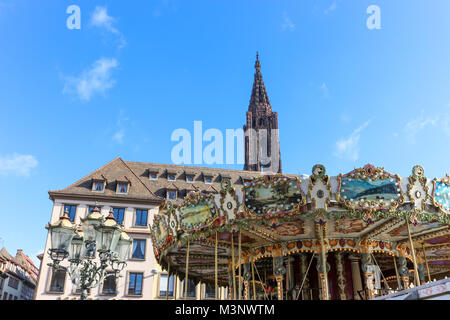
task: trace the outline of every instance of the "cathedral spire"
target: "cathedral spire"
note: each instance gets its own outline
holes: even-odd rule
[[[246,114],[246,123],[243,128],[245,135],[245,161],[244,170],[255,171],[269,171],[275,173],[281,173],[281,160],[278,130],[278,122],[277,113],[272,111],[267,92],[262,77],[258,51],[256,55],[254,81],[248,111]]]
[[[266,90],[261,71],[261,65],[259,59],[259,55],[257,51],[256,56],[255,69],[254,80],[250,102],[249,107],[249,111],[257,111],[255,110],[271,113],[271,108],[270,101]]]

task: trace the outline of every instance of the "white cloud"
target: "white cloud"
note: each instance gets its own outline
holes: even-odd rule
[[[122,144],[123,144],[123,140],[125,133],[124,129],[118,129],[120,130],[116,132],[113,136],[113,141],[114,139],[117,143]]]
[[[405,135],[407,142],[411,144],[415,144],[416,142],[416,138],[417,134],[428,126],[436,126],[438,123],[438,117],[425,117],[424,112],[424,110],[421,110],[421,113],[419,117],[410,121],[404,126],[403,131]]]
[[[331,4],[327,9],[325,9],[324,13],[327,14],[331,12],[336,10],[337,8],[337,4],[336,0],[334,0]]]
[[[370,119],[363,124],[359,127],[353,131],[349,137],[340,139],[336,142],[334,155],[339,158],[344,159],[342,158],[348,159],[354,161],[358,160],[359,156],[359,143],[361,132],[370,124]]]
[[[290,31],[294,31],[295,29],[295,25],[291,20],[285,11],[283,14],[283,20],[282,29],[283,31],[287,30]]]
[[[114,27],[115,22],[116,24],[116,19],[108,15],[106,7],[96,6],[91,18],[91,25],[97,27],[102,28],[106,30],[119,36],[120,40],[120,43],[119,48],[121,48],[125,46],[126,45],[126,41],[123,35],[118,29]]]
[[[19,176],[29,177],[32,169],[38,165],[38,161],[34,156],[30,155],[26,155],[15,153],[3,156],[0,156],[0,175],[7,175],[11,174]]]
[[[94,94],[99,93],[104,94],[107,90],[113,87],[116,81],[112,77],[112,70],[118,66],[118,63],[116,59],[102,58],[94,62],[91,69],[83,71],[79,77],[66,77],[66,82],[63,93],[76,92],[80,99],[84,101],[89,101]]]
[[[329,96],[329,90],[326,84],[324,83],[322,83],[321,87],[320,85],[320,89],[322,92],[323,98],[327,99]]]
[[[113,140],[119,144],[123,144],[125,135],[125,128],[126,124],[129,120],[129,118],[125,116],[125,112],[124,110],[120,110],[118,118],[116,125],[116,131],[112,137]]]

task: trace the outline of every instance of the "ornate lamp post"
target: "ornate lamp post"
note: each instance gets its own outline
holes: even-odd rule
[[[120,277],[120,273],[126,265],[126,261],[132,242],[129,236],[124,232],[122,227],[116,222],[112,210],[106,219],[101,215],[98,208],[94,208],[91,212],[85,219],[81,219],[81,226],[73,224],[68,216],[66,211],[57,223],[47,225],[51,238],[51,247],[48,253],[53,262],[49,264],[54,270],[62,269],[67,270],[73,283],[77,285],[81,290],[81,300],[86,300],[88,289],[98,286],[104,279],[106,275],[106,269],[109,265],[113,272],[113,275],[116,279]],[[71,265],[67,268],[63,267],[59,264],[67,258]],[[96,251],[98,254],[100,263],[94,261]]]

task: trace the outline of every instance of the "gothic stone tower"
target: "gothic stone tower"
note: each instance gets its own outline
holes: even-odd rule
[[[277,113],[272,111],[270,103],[262,77],[258,53],[256,56],[254,80],[250,102],[248,110],[246,114],[246,124],[243,128],[245,136],[245,161],[244,170],[255,171],[270,171],[276,173],[281,173],[281,159],[278,130],[278,122]]]

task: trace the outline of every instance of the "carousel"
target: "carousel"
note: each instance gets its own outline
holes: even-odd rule
[[[217,295],[220,287],[227,287],[227,299],[330,300],[365,300],[422,284],[446,277],[450,272],[450,176],[432,179],[426,178],[422,166],[415,166],[410,177],[401,177],[369,164],[345,174],[332,177],[327,175],[324,165],[315,165],[310,176],[300,176],[276,174],[264,174],[236,188],[229,179],[222,179],[220,192],[215,194],[190,193],[181,205],[175,206],[169,201],[162,205],[151,226],[154,252],[157,261],[168,273],[186,281],[205,283],[215,290],[216,299],[226,297]]]

